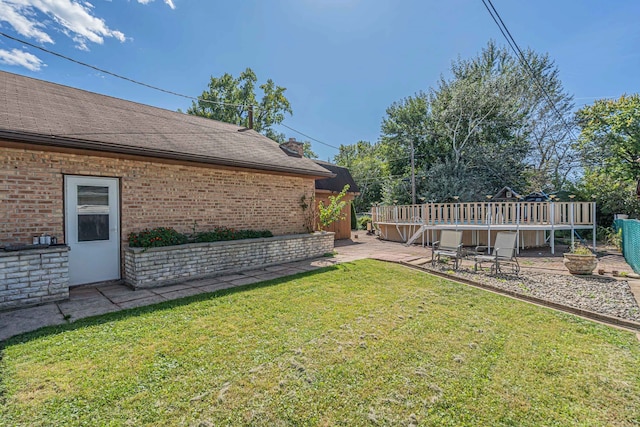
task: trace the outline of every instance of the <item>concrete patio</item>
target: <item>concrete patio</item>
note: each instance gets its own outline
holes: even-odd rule
[[[211,278],[192,280],[170,286],[135,291],[122,284],[107,284],[95,286],[83,286],[71,288],[69,300],[27,308],[0,312],[0,341],[22,333],[32,331],[44,326],[59,325],[85,318],[131,308],[140,307],[198,294],[211,292],[283,277],[345,262],[368,258],[411,264],[421,264],[431,259],[431,249],[415,245],[407,247],[399,243],[383,241],[362,232],[353,235],[351,240],[336,241],[336,256],[326,257],[257,269],[236,274]],[[551,255],[548,248],[525,250],[519,257],[523,275],[529,271],[551,272],[557,274],[568,274],[562,263],[562,254]],[[627,273],[633,273],[620,254],[610,253],[599,258],[599,268],[604,268],[610,277],[612,269]],[[630,285],[636,301],[640,301],[640,280],[624,277]],[[470,261],[464,261],[463,265],[468,266]]]

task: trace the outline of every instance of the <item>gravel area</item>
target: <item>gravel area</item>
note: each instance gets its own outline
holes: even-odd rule
[[[434,267],[428,264],[421,267],[446,273],[505,290],[528,296],[532,296],[547,301],[632,321],[640,322],[640,309],[630,289],[627,281],[594,275],[588,276],[577,276],[542,273],[525,270],[518,275],[512,274],[500,274],[493,277],[486,272],[478,272],[462,267],[457,271],[452,273],[451,267],[442,265]]]

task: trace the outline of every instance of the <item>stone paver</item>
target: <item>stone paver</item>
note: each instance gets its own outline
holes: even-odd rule
[[[252,284],[260,281],[262,280],[257,277],[249,276],[237,279],[230,282],[233,286],[242,286]]]
[[[159,303],[170,300],[165,298],[161,295],[153,295],[142,298],[130,300],[117,305],[121,309],[128,309],[141,307]]]
[[[122,284],[122,288],[117,291],[113,290],[108,293],[103,292],[103,296],[104,294],[111,302],[120,306],[125,303],[132,301],[143,299],[155,296],[156,294],[149,290],[145,289],[132,292],[132,290]]]
[[[283,274],[279,272],[269,272],[254,276],[259,281],[265,281],[269,280],[276,279],[286,276],[286,274]]]
[[[164,292],[159,295],[168,300],[176,299],[194,295],[202,293],[201,288],[197,287],[187,287],[187,288],[171,291],[173,292]]]
[[[121,309],[118,305],[114,304],[107,300],[100,300],[93,302],[83,302],[69,301],[65,303],[58,303],[58,306],[63,315],[70,320],[73,321],[80,319],[104,314],[121,310]]]
[[[6,339],[12,336],[31,331],[44,326],[60,325],[66,323],[63,315],[58,308],[56,304],[53,303],[40,306],[32,307],[16,310],[0,312],[0,340]]]
[[[153,293],[160,294],[165,294],[183,290],[191,288],[192,286],[188,284],[185,282],[186,283],[174,284],[176,285],[171,285],[155,288],[151,288],[153,291]],[[137,292],[139,291],[134,291]]]
[[[417,266],[431,261],[431,249],[413,245],[408,247],[398,243],[381,241],[374,237],[360,232],[357,239],[338,241],[335,246],[335,256],[295,262],[211,278],[200,278],[169,286],[135,291],[122,284],[112,284],[71,288],[69,300],[29,308],[0,312],[0,341],[15,335],[34,330],[44,326],[57,325],[87,317],[130,308],[134,308],[192,295],[212,292],[315,270],[341,263],[370,258],[394,262],[406,262]],[[562,250],[557,247],[556,255],[551,255],[548,248],[536,249],[523,251],[519,256],[520,262],[523,272],[527,270],[569,274],[562,262]],[[609,277],[613,270],[629,273],[633,273],[620,254],[610,253],[599,258],[598,268],[604,269]],[[640,280],[624,277],[629,283],[636,300],[640,301]],[[465,259],[464,263],[472,262]]]

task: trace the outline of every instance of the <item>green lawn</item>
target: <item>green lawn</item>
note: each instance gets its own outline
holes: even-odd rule
[[[359,261],[316,272],[233,290],[95,318],[14,338],[4,345],[0,367],[0,425],[185,425],[189,426],[246,425],[446,425],[583,426],[637,425],[640,421],[640,345],[633,334],[450,282],[395,265],[372,261]]]

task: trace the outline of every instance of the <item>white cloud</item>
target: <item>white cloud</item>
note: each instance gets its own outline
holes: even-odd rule
[[[36,40],[42,43],[54,43],[50,36],[40,29],[44,27],[44,25],[35,19],[33,11],[25,8],[21,8],[7,2],[0,0],[0,21],[8,22],[19,34]]]
[[[63,33],[74,41],[79,50],[89,50],[89,43],[103,44],[106,38],[113,38],[123,43],[128,38],[120,31],[109,28],[104,19],[98,17],[95,13],[95,6],[88,0],[0,0],[0,26],[3,22],[10,25],[18,34],[41,43],[54,43],[52,36],[57,31]],[[1,50],[0,61],[12,65],[21,65],[31,70],[38,70],[44,65],[41,60],[32,54],[16,49],[11,51]],[[174,0],[163,0],[171,9],[175,9]],[[154,0],[136,0],[142,4],[147,4]]]
[[[42,43],[53,43],[53,39],[45,31],[54,23],[61,27],[62,32],[72,38],[76,43],[79,49],[88,50],[87,43],[91,42],[99,44],[104,43],[104,38],[111,37],[123,42],[127,39],[122,32],[110,29],[102,18],[95,17],[92,4],[86,2],[80,3],[74,0],[0,0],[0,20],[9,23],[19,34],[36,40]],[[44,22],[37,13],[46,15],[49,20]]]
[[[164,0],[164,3],[168,5],[171,9],[175,9],[175,4],[174,6],[173,0]],[[155,0],[137,0],[138,2],[138,3],[146,5],[147,4]]]
[[[12,49],[11,52],[0,48],[0,63],[11,65],[21,66],[26,68],[32,71],[39,71],[44,64],[39,58],[32,54],[27,52],[16,49]]]

